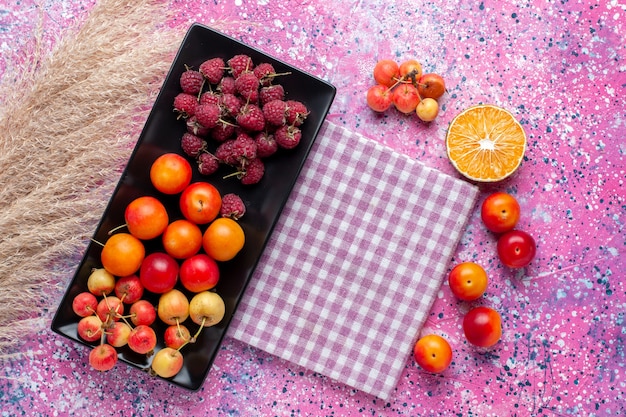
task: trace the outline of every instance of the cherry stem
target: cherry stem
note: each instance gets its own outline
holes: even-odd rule
[[[94,243],[100,245],[102,247],[106,246],[102,243],[92,238],[90,240]]]
[[[396,87],[399,84],[404,82],[404,77],[403,77],[399,79],[396,79],[395,83],[391,86],[389,87],[387,91],[389,91]]]
[[[197,339],[201,332],[204,327],[207,317],[205,316],[203,316],[202,321],[200,327],[196,333],[193,337],[193,339]]]
[[[412,85],[416,85],[420,84],[416,82],[416,75],[418,71],[416,70],[412,70],[412,71],[404,75],[403,77],[399,78],[393,78],[395,79],[395,83],[391,86],[388,88],[388,92],[394,88],[399,84],[403,83],[407,83],[407,80],[410,79],[412,80]]]
[[[183,333],[182,332],[179,319],[177,318],[176,319],[177,332],[181,337]],[[191,342],[191,337],[185,341],[185,343],[180,346],[177,350],[179,350],[187,344]]]
[[[133,329],[133,325],[132,324],[128,322],[127,318],[131,317],[131,315],[127,316],[123,316],[121,314],[119,318],[125,322],[129,327],[129,328]]]
[[[100,318],[94,310],[93,314],[94,313],[93,315],[98,319],[101,325],[101,328],[103,324],[104,324],[102,320]]]
[[[108,231],[108,235],[110,236],[111,235],[117,231],[123,228],[127,227],[127,223],[122,224]]]
[[[419,85],[418,80],[417,82],[416,75],[420,72],[416,69],[414,69],[400,78],[395,78],[396,82],[390,89],[394,88],[397,84],[402,83],[408,83],[408,80],[410,80],[411,84],[415,85],[415,86]]]

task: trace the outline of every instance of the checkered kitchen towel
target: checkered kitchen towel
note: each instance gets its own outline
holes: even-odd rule
[[[411,354],[413,345],[433,303],[477,197],[478,188],[426,166],[373,141],[326,122],[322,128],[262,256],[233,320],[229,334],[239,340],[355,388],[385,399],[390,397]]]

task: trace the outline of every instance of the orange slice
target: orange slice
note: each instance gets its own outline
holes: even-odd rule
[[[494,182],[502,180],[513,174],[519,166],[523,158],[526,146],[526,135],[521,125],[509,111],[494,105],[484,104],[471,107],[458,114],[451,122],[447,132],[446,143],[448,157],[455,168],[468,179],[479,182]]]

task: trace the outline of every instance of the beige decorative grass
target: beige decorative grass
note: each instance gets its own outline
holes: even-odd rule
[[[29,333],[40,331],[49,325],[50,312],[54,310],[74,271],[62,266],[70,257],[79,258],[93,232],[136,141],[149,111],[184,34],[184,27],[171,28],[166,24],[168,2],[143,0],[100,0],[82,23],[65,31],[52,51],[43,50],[40,36],[34,33],[32,53],[16,74],[5,74],[5,82],[0,88],[0,188],[0,360],[19,355],[19,348]]]

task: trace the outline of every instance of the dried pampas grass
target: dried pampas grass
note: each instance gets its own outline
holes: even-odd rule
[[[72,276],[74,267],[68,259],[80,258],[117,182],[182,38],[183,29],[169,27],[166,23],[168,4],[146,0],[102,0],[97,2],[87,18],[79,27],[68,30],[52,51],[44,51],[37,47],[17,74],[3,77],[12,83],[0,86],[3,107],[0,111],[0,295],[0,360],[14,356],[25,336],[50,324],[45,311],[54,311],[62,293]]]

